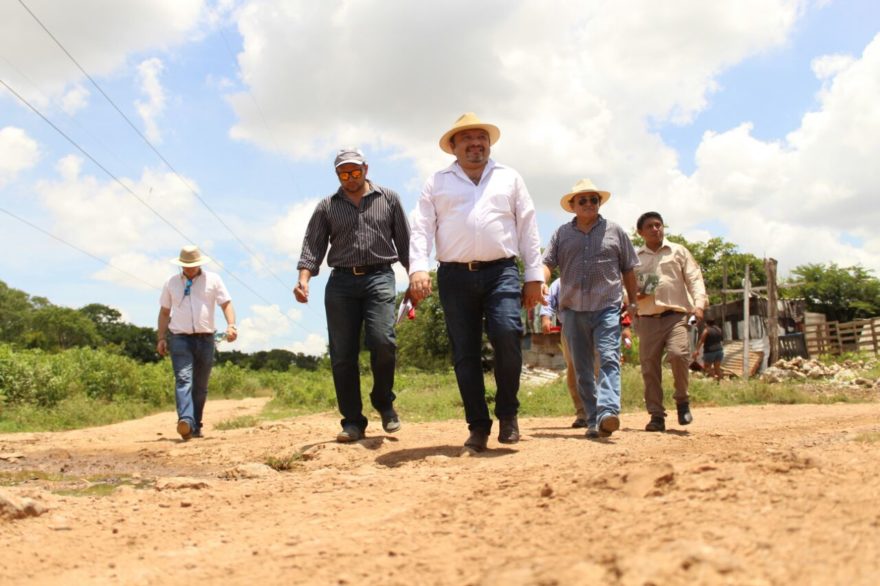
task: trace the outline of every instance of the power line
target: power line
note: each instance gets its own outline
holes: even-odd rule
[[[71,144],[133,197],[148,209],[186,241],[190,242],[194,241],[181,231],[123,182],[82,147],[36,108],[2,79],[0,79],[0,83],[32,111],[42,119]],[[221,268],[256,297],[268,305],[273,304],[256,291],[234,273],[223,265],[218,263]]]
[[[27,5],[23,0],[18,0],[21,5],[76,66],[80,71],[116,111],[128,124],[129,126],[155,154],[214,217],[253,258],[262,266],[289,292],[290,287],[266,264],[262,260],[221,218],[189,183],[138,128],[73,56]]]
[[[132,279],[139,281],[152,289],[161,290],[161,287],[156,286],[135,275],[124,270],[101,258],[96,256],[81,248],[45,230],[25,219],[1,207],[0,211],[53,239],[60,242],[73,249],[119,272],[124,274]]]

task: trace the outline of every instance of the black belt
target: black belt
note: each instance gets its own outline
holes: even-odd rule
[[[364,275],[388,268],[392,265],[388,264],[377,264],[375,265],[370,265],[350,267],[335,267],[333,271],[339,271],[343,273],[349,273],[358,276]]]
[[[464,268],[472,272],[478,271],[491,266],[505,263],[512,264],[516,257],[509,257],[488,261],[451,262],[440,262],[440,266],[446,266],[460,268]]]
[[[177,336],[200,337],[213,337],[215,333],[177,333],[171,332],[171,334]]]
[[[685,313],[673,310],[667,310],[659,314],[643,315],[639,315],[638,318],[661,318],[666,317],[670,315],[677,314],[683,314]]]

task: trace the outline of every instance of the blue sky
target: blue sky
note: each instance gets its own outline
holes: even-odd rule
[[[437,139],[463,111],[473,111],[503,131],[492,156],[520,170],[538,207],[542,240],[568,217],[558,206],[559,196],[583,176],[613,193],[602,213],[630,230],[641,211],[661,210],[671,231],[697,240],[721,235],[746,251],[779,259],[782,275],[799,264],[828,261],[880,270],[875,197],[880,136],[880,4],[870,1],[745,0],[734,3],[562,0],[550,11],[539,0],[415,3],[402,0],[307,1],[243,0],[130,0],[126,2],[25,0],[26,4],[231,230],[224,227],[133,131],[17,1],[0,6],[0,77],[175,226],[170,228],[8,92],[0,87],[0,207],[82,250],[138,276],[136,281],[0,212],[0,278],[9,285],[75,308],[94,301],[116,307],[132,323],[154,325],[160,283],[174,271],[168,261],[188,239],[202,246],[227,269],[224,276],[239,313],[242,351],[277,347],[319,354],[327,344],[322,295],[326,274],[315,277],[310,305],[296,305],[290,292],[306,222],[317,200],[337,188],[330,161],[339,145],[357,144],[367,152],[372,180],[397,190],[411,211],[426,175],[451,161],[437,146]]]

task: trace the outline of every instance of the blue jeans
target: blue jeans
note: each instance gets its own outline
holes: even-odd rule
[[[438,271],[439,292],[453,354],[454,367],[469,429],[490,432],[492,424],[486,400],[481,356],[484,321],[487,335],[494,351],[496,394],[495,415],[500,419],[516,416],[519,405],[517,397],[522,367],[521,338],[522,334],[521,307],[521,286],[516,262],[512,259],[472,272],[463,266],[442,264]]]
[[[595,425],[607,415],[620,415],[620,311],[617,305],[602,310],[596,311],[576,311],[569,309],[564,309],[561,316],[563,324],[562,332],[566,339],[575,369],[578,391],[585,408],[589,425]],[[598,381],[594,377],[594,352],[598,354],[599,362]]]
[[[395,307],[395,277],[391,267],[363,275],[357,275],[339,270],[333,270],[326,287],[324,298],[328,329],[331,364],[338,406],[343,417],[341,426],[354,425],[364,431],[367,425],[367,419],[362,412],[363,407],[361,393],[359,358],[362,325],[365,331],[365,343],[370,352],[373,386],[370,398],[372,406],[380,413],[391,409],[395,398],[393,387],[396,362]]]
[[[213,335],[185,335],[169,333],[168,337],[171,359],[175,377],[175,395],[178,419],[188,420],[193,432],[200,432],[202,425],[202,418],[208,391],[208,383],[212,368],[215,347]]]

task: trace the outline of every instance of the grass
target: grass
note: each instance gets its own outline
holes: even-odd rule
[[[103,474],[83,477],[33,470],[23,470],[11,472],[0,472],[0,486],[17,486],[33,483],[44,487],[49,491],[55,494],[67,496],[107,496],[113,493],[117,487],[125,485],[143,488],[152,484],[150,481],[137,480],[128,475],[110,474]]]
[[[280,472],[292,470],[300,464],[305,459],[303,454],[300,452],[295,452],[285,456],[279,456],[269,455],[265,457],[264,462],[266,465],[275,470]]]
[[[864,432],[857,435],[853,440],[860,443],[876,443],[880,442],[880,432]]]
[[[255,427],[260,424],[260,418],[252,415],[245,415],[234,418],[221,421],[214,426],[216,430],[228,430]]]

